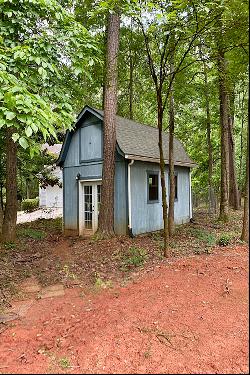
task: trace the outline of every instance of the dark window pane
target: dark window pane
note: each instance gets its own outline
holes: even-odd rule
[[[148,177],[148,197],[149,201],[153,201],[158,200],[158,174],[149,174]]]
[[[174,178],[175,184],[175,199],[178,199],[178,192],[177,179],[177,175],[175,175],[175,180]]]

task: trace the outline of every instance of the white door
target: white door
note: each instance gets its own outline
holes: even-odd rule
[[[90,234],[95,233],[98,227],[98,221],[99,211],[101,199],[101,182],[100,181],[96,182],[80,182],[80,186],[79,215],[79,234],[85,234],[89,233]]]

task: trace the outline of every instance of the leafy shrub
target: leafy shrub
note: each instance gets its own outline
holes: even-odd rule
[[[222,234],[218,240],[217,242],[219,246],[225,246],[229,245],[231,239],[229,235],[225,234]]]
[[[31,212],[37,209],[39,205],[39,198],[36,198],[32,199],[27,199],[23,200],[21,204],[22,210],[27,212]]]
[[[125,253],[123,256],[122,262],[123,260],[123,265],[127,268],[133,266],[137,267],[143,265],[147,257],[147,253],[145,249],[131,246],[128,251],[126,255]]]
[[[26,237],[38,240],[44,239],[46,237],[46,233],[43,231],[35,229],[29,228],[25,228],[19,231],[19,235],[22,237]]]

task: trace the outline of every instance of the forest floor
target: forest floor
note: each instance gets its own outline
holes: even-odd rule
[[[248,373],[248,247],[239,240],[242,212],[231,212],[229,223],[223,224],[200,210],[194,214],[195,222],[177,227],[171,245],[172,256],[166,260],[163,256],[161,232],[132,238],[122,237],[100,241],[89,239],[64,238],[61,234],[61,219],[37,221],[18,225],[18,241],[2,245],[0,256],[0,298],[1,302],[0,321],[0,373],[241,373]]]

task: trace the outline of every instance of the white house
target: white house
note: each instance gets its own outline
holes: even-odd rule
[[[63,188],[57,185],[51,186],[49,185],[45,188],[39,186],[39,207],[44,208],[62,208],[63,206]],[[59,156],[61,149],[62,145],[60,144],[55,144],[51,146],[46,143],[42,147],[43,150],[47,150],[47,152],[53,154],[57,157]],[[62,172],[59,166],[54,165],[50,170],[50,174],[53,176],[58,178],[62,185]]]

